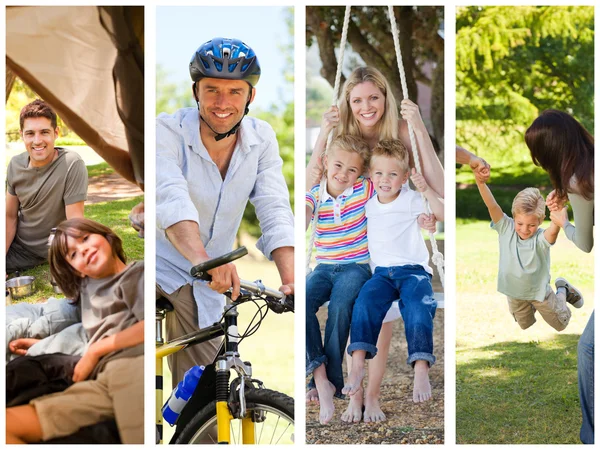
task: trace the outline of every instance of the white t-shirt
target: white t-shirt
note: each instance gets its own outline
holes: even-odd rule
[[[377,267],[388,267],[408,265],[420,265],[429,273],[433,275],[433,272],[429,265],[429,253],[417,222],[417,217],[425,212],[421,194],[410,189],[402,189],[399,196],[392,202],[382,205],[376,195],[368,201],[365,208],[367,219],[368,246],[371,258],[370,264],[373,271]]]

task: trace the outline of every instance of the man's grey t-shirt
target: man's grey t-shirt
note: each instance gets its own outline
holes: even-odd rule
[[[131,263],[123,272],[101,279],[92,279],[87,277],[82,281],[80,299],[82,323],[89,339],[88,346],[102,339],[120,332],[144,320],[144,261]],[[109,360],[125,357],[131,357],[143,355],[143,343],[133,347],[126,348],[105,355],[102,359],[102,367]]]
[[[19,214],[16,234],[14,239],[40,257],[47,258],[47,240],[51,229],[66,219],[65,206],[86,200],[87,196],[88,176],[84,161],[77,153],[57,147],[58,155],[51,163],[39,168],[29,167],[29,154],[25,152],[12,158],[7,169],[7,189],[8,193],[17,197],[19,202]]]
[[[516,232],[513,219],[504,214],[503,218],[496,223],[491,222],[491,227],[499,233],[499,250],[498,291],[514,299],[544,301],[550,280],[550,250],[551,244],[546,240],[543,229],[539,228],[533,236],[525,240],[521,239]]]

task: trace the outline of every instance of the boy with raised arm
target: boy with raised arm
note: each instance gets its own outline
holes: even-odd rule
[[[552,222],[546,230],[539,228],[545,217],[545,201],[537,188],[527,188],[518,193],[512,204],[512,218],[508,217],[499,206],[486,183],[490,174],[486,176],[476,175],[476,183],[482,198],[488,208],[492,222],[491,227],[499,233],[499,251],[500,257],[498,275],[498,291],[506,295],[508,299],[509,311],[522,329],[527,329],[536,322],[535,311],[539,312],[545,321],[557,331],[563,331],[569,323],[571,313],[566,303],[571,303],[575,308],[580,308],[584,302],[580,292],[561,277],[555,279],[556,294],[550,285],[550,248],[556,241],[560,228],[556,223]]]

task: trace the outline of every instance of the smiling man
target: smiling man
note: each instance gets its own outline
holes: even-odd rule
[[[293,292],[293,260],[294,250],[293,217],[289,202],[289,195],[282,172],[282,164],[274,131],[266,122],[246,116],[256,93],[255,87],[261,72],[257,57],[252,49],[238,39],[215,38],[202,45],[194,54],[189,66],[193,92],[198,108],[183,108],[171,115],[161,114],[157,120],[157,237],[156,250],[157,290],[174,304],[175,313],[167,316],[167,338],[171,339],[189,333],[218,321],[223,311],[224,301],[223,292],[233,286],[233,299],[239,295],[239,280],[234,264],[228,264],[210,271],[213,280],[210,285],[192,278],[189,273],[190,267],[231,251],[248,199],[254,204],[262,233],[257,245],[266,257],[275,261],[282,281],[281,291],[288,294]],[[174,384],[183,379],[184,372],[194,365],[211,363],[217,349],[217,341],[191,347],[169,358]]]
[[[20,115],[20,133],[27,151],[12,158],[7,170],[6,215],[6,273],[27,269],[46,262],[48,258],[47,241],[52,228],[56,227],[62,220],[83,216],[85,200],[87,196],[88,175],[84,162],[78,154],[53,145],[58,136],[57,117],[53,110],[43,100],[36,100],[22,108]]]

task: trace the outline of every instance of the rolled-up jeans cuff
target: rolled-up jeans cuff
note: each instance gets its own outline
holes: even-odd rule
[[[307,364],[306,369],[306,377],[310,376],[314,371],[317,368],[323,364],[327,363],[327,357],[324,355],[321,356],[312,360]]]
[[[421,352],[410,354],[407,360],[407,364],[414,366],[414,363],[418,360],[424,360],[428,362],[430,367],[434,364],[436,360],[435,356],[429,353]]]
[[[353,352],[357,350],[362,350],[366,351],[365,359],[372,359],[377,353],[377,346],[364,342],[355,342],[350,345],[347,350],[349,355],[352,355]]]

